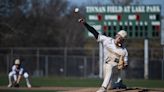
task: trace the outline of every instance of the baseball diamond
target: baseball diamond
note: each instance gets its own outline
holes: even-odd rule
[[[164,92],[164,0],[0,0],[0,92]]]
[[[58,92],[94,92],[99,89],[97,88],[99,87],[33,87],[29,89],[30,88],[24,87],[18,88],[14,88],[10,89],[12,88],[2,87],[1,85],[0,90],[1,91],[5,92],[8,91],[6,92],[15,91],[19,91],[17,92],[22,91],[20,92],[24,91],[37,92],[43,92],[41,91],[48,92],[55,92],[53,91]],[[155,89],[151,88],[138,88],[132,87],[134,88],[120,89],[116,89],[106,91],[108,92],[164,92],[164,89],[160,88],[153,88]]]

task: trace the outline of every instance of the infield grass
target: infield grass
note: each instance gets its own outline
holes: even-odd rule
[[[0,92],[29,92],[29,90],[6,90],[8,89],[4,90],[0,89]],[[30,90],[30,92],[58,92],[60,91],[48,90]]]
[[[69,77],[66,78],[62,77],[33,77],[29,80],[31,80],[32,86],[36,87],[45,86],[54,86],[71,87],[99,87],[101,85],[102,81],[101,79],[91,78],[85,78]],[[124,80],[124,83],[129,87],[138,87],[155,88],[164,88],[164,80]],[[0,76],[0,86],[7,86],[8,82],[8,80],[7,76]],[[25,81],[23,78],[23,82],[22,80],[20,84],[22,86],[27,86],[25,85]]]

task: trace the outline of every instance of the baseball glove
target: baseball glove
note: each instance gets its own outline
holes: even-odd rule
[[[13,86],[18,88],[19,86],[19,84],[15,82],[13,85]]]
[[[124,68],[125,66],[124,58],[125,57],[121,56],[118,63],[117,68],[120,70]]]

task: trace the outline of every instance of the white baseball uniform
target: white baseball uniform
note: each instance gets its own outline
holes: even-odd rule
[[[13,76],[15,82],[17,80],[17,76],[20,75],[21,75],[26,79],[26,83],[28,87],[31,87],[31,85],[28,78],[29,76],[29,74],[25,71],[23,67],[19,66],[21,67],[17,68],[16,69],[16,65],[13,65],[12,68],[12,70],[10,71],[8,75],[9,81],[9,86],[8,86],[9,88],[12,83],[11,79]]]
[[[126,49],[127,48],[121,47],[119,47],[115,45],[114,40],[113,38],[109,37],[99,34],[98,37],[97,41],[102,43],[103,44],[104,60],[104,71],[103,69],[104,73],[104,80],[102,84],[102,88],[103,87],[107,88],[109,83],[110,83],[112,75],[113,69],[116,65],[117,67],[118,62],[116,61],[118,61],[120,57],[118,56],[119,55],[121,56],[125,56],[124,57],[125,64],[128,64],[128,53]],[[113,53],[117,53],[115,54]],[[117,55],[116,54],[117,54],[119,54]]]

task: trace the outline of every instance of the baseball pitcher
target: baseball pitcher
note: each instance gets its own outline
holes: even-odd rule
[[[106,92],[109,84],[110,84],[112,80],[112,76],[113,68],[118,68],[118,70],[121,70],[125,68],[128,64],[128,53],[126,49],[123,44],[126,36],[127,36],[127,32],[123,30],[119,31],[116,35],[115,38],[108,37],[104,35],[99,34],[95,29],[86,23],[83,19],[79,19],[79,22],[83,24],[94,36],[99,43],[100,41],[103,45],[104,62],[104,68],[103,70],[104,74],[104,78],[103,82],[101,86],[97,92]]]
[[[19,59],[16,59],[13,66],[12,65],[12,69],[9,73],[8,76],[9,82],[8,87],[19,87],[19,83],[22,77],[22,76],[26,79],[26,83],[28,88],[31,88],[31,85],[28,78],[29,76],[29,75],[21,65],[21,63]],[[14,80],[13,84],[12,82],[12,77]]]

